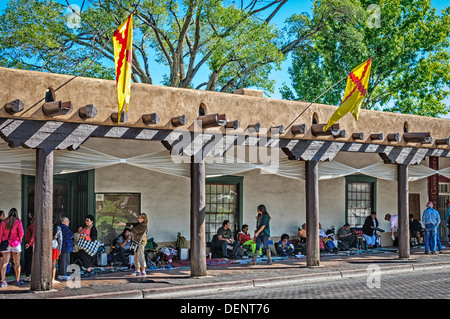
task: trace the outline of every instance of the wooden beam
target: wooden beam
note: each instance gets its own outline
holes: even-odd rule
[[[433,137],[430,136],[430,132],[416,132],[412,133],[404,133],[403,136],[404,140],[409,143],[409,142],[413,142],[429,144],[433,143]]]
[[[311,131],[314,136],[333,135],[338,135],[340,132],[339,124],[337,123],[330,126],[324,133],[323,128],[327,125],[325,124],[312,124],[311,127]]]
[[[387,140],[391,142],[399,142],[401,141],[401,137],[400,133],[389,133],[387,136]]]
[[[151,113],[149,114],[143,114],[142,116],[142,120],[145,125],[147,125],[158,124],[160,121],[160,115],[159,117],[158,113]]]
[[[201,122],[202,124],[202,128],[220,127],[225,125],[226,123],[226,117],[223,113],[220,117],[218,113],[214,114],[210,114],[202,116],[199,116],[197,120]]]
[[[171,121],[172,126],[176,127],[186,125],[187,123],[187,119],[186,115],[180,115],[182,116],[177,116],[172,118]]]
[[[355,132],[353,133],[352,134],[352,139],[357,140],[364,140],[365,135],[364,132]]]
[[[382,133],[371,133],[373,134],[369,134],[371,135],[369,136],[371,140],[383,140],[384,138],[384,134]]]
[[[205,187],[206,183],[205,160],[200,161],[192,155],[190,166],[191,190],[191,200],[190,223],[190,243],[191,247],[190,262],[191,276],[207,276],[206,257],[206,244],[205,221],[205,208],[206,200]]]
[[[11,115],[13,115],[16,113],[21,112],[24,108],[24,103],[22,100],[18,99],[6,103],[4,107],[7,113]]]
[[[34,214],[35,218],[34,249],[32,262],[31,283],[30,289],[34,291],[47,291],[52,289],[52,241],[53,235],[52,231],[53,219],[53,171],[54,155],[52,150],[38,148],[36,151],[36,176],[35,185]]]
[[[78,112],[79,117],[83,119],[93,118],[97,115],[98,111],[94,104],[89,104],[80,108]]]
[[[226,125],[225,123],[225,128],[230,129],[230,128],[235,130],[240,128],[240,122],[239,120],[235,120],[233,121],[227,121]]]
[[[53,101],[51,102],[45,102],[42,107],[42,110],[45,115],[49,117],[55,117],[53,116],[63,115],[71,113],[73,109],[73,104],[69,101],[65,102],[57,101]]]
[[[450,138],[444,138],[440,139],[436,139],[435,142],[438,145],[450,145]]]
[[[258,123],[250,124],[248,125],[247,130],[253,131],[257,133],[260,131],[261,125],[259,122]]]
[[[269,131],[272,135],[272,131],[275,134],[283,134],[285,131],[285,129],[283,125],[278,125],[280,126],[275,126],[271,127],[270,131]]]
[[[397,174],[398,182],[397,180],[398,196],[398,238],[399,258],[406,259],[410,257],[410,247],[409,220],[409,199],[408,176],[408,164],[397,164]]]
[[[307,249],[307,266],[312,267],[320,266],[319,226],[319,201],[318,178],[318,161],[305,161],[305,171],[306,175],[305,182],[306,190],[305,194],[306,196],[306,221],[307,241],[306,245]]]
[[[307,125],[305,124],[301,124],[297,125],[293,125],[291,128],[291,133],[294,135],[298,135],[305,134],[307,130]]]
[[[120,119],[120,123],[124,123],[128,121],[128,114],[123,111],[121,113]],[[110,117],[113,122],[117,124],[119,119],[118,116],[118,112],[113,112]]]

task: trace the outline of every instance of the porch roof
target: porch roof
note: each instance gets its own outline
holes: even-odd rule
[[[220,132],[225,130],[223,124],[239,121],[239,128],[233,130],[233,134],[249,134],[249,129],[260,128],[287,127],[310,103],[265,98],[259,93],[252,90],[242,90],[233,94],[132,83],[131,98],[127,122],[118,124],[112,120],[112,115],[117,112],[117,105],[115,81],[47,73],[4,68],[0,68],[0,78],[3,88],[0,92],[0,118],[42,121],[53,121],[139,128],[149,128],[157,130],[175,130],[178,124],[192,132],[194,122],[199,116],[199,106],[203,107],[206,114],[223,114],[227,119],[221,125],[211,129]],[[341,142],[353,142],[417,148],[439,149],[449,152],[450,120],[378,111],[361,110],[358,123],[348,114],[339,121],[339,127],[333,134],[323,135],[314,135],[311,125],[314,116],[319,123],[325,124],[337,107],[323,104],[312,104],[292,126],[303,125],[304,133],[301,129],[295,135],[290,128],[278,136],[283,139],[336,141]],[[71,102],[72,107],[71,111],[47,115],[43,111],[44,98],[49,87],[58,90],[53,94],[56,101]],[[412,139],[408,141],[403,133],[405,124],[410,132],[422,133],[434,139]],[[18,99],[23,102],[23,109],[17,112],[8,112],[7,103]],[[94,105],[97,112],[94,117],[81,117],[80,112],[87,105]],[[142,115],[156,114],[159,119],[151,124],[145,124]],[[261,129],[259,133],[263,136],[265,131]]]

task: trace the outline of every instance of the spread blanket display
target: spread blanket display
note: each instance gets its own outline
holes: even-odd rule
[[[96,254],[101,244],[99,241],[89,241],[82,237],[80,237],[77,242],[77,244],[79,248],[84,250],[88,255],[92,257],[93,256]]]

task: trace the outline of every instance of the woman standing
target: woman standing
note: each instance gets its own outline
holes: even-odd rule
[[[8,217],[4,220],[2,222],[0,226],[0,241],[8,240],[8,246],[6,250],[2,252],[3,256],[3,264],[1,270],[1,280],[0,287],[7,287],[6,276],[6,270],[9,262],[12,255],[16,277],[15,285],[21,285],[25,283],[20,279],[21,268],[20,264],[21,250],[21,242],[24,235],[24,231],[23,226],[21,221],[18,217],[18,212],[16,208],[12,208],[9,212]]]
[[[91,215],[87,215],[85,218],[85,227],[81,231],[79,235],[80,237],[84,237],[87,241],[93,241],[97,240],[98,234],[96,227],[94,225],[94,217]],[[84,268],[86,268],[86,272],[81,277],[89,277],[91,274],[91,268],[94,262],[94,257],[91,256],[82,249],[79,250],[80,255],[80,259],[82,263]]]
[[[376,240],[376,228],[379,226],[378,221],[376,217],[376,212],[372,211],[370,215],[366,218],[362,231],[363,231],[363,235],[369,248],[371,248],[375,246]]]
[[[52,251],[52,283],[55,284],[59,283],[59,282],[55,280],[56,270],[56,265],[58,261],[61,252],[62,244],[62,234],[61,227],[56,224],[56,220],[54,220],[53,227]]]
[[[251,264],[255,265],[258,254],[257,254],[262,244],[265,250],[268,260],[267,264],[270,265],[272,264],[271,253],[268,245],[268,241],[270,236],[270,216],[267,211],[265,205],[259,205],[257,208],[258,216],[257,214],[257,219],[255,235],[253,240],[256,241],[256,247]]]
[[[32,261],[34,245],[34,216],[33,216],[27,229],[25,236],[25,268],[25,277],[24,281],[26,282],[30,282],[30,278],[32,265]]]
[[[133,240],[139,243],[139,245],[134,254],[135,264],[135,276],[146,276],[145,268],[146,270],[146,265],[144,249],[147,243],[147,239],[146,235],[147,231],[147,225],[148,221],[147,216],[144,212],[138,215],[138,223],[126,223],[120,222],[116,225],[121,226],[126,226],[131,228],[131,232],[133,237]]]

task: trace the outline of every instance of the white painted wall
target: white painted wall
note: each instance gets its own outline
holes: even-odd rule
[[[0,210],[4,210],[7,216],[10,208],[16,208],[19,212],[21,220],[22,216],[27,216],[22,211],[21,198],[22,191],[21,186],[21,175],[2,172],[0,172]]]

